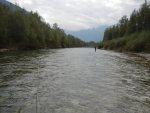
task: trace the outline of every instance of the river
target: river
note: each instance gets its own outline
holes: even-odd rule
[[[74,48],[72,49],[54,49],[46,50],[24,51],[12,52],[0,53],[0,113],[67,113],[150,113],[150,68],[142,63],[136,62],[137,57],[121,53],[114,52],[112,51],[98,50],[95,52],[94,48]]]

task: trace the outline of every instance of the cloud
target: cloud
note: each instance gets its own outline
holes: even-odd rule
[[[133,9],[139,8],[140,5],[144,0],[143,1],[139,0],[7,0],[13,3],[17,3],[20,6],[30,11],[30,10],[37,11],[45,20],[47,22],[51,24],[56,23],[58,23],[61,28],[68,30],[78,30],[91,28],[96,27],[100,25],[108,25],[116,23],[123,15],[128,15],[131,13]]]

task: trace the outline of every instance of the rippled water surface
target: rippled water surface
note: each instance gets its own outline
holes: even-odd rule
[[[18,52],[0,53],[0,113],[36,113],[36,109],[38,113],[150,113],[150,68],[141,64],[136,62],[133,57],[122,53],[118,53],[109,51],[99,50],[95,53],[95,50],[92,48],[75,48],[73,49],[44,50],[34,51]]]

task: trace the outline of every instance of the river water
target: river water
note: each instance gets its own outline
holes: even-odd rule
[[[150,68],[141,63],[136,62],[137,57],[115,52],[102,50],[97,50],[97,52],[92,48],[75,48],[73,49],[59,49],[17,52],[0,53],[0,113],[67,113],[150,113]]]

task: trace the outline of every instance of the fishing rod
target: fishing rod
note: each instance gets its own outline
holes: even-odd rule
[[[38,81],[39,83],[38,79],[39,81],[39,65],[40,61],[38,57],[38,62],[37,66],[38,64],[37,69],[37,81],[36,94],[36,113],[38,113],[38,92],[39,86]]]

